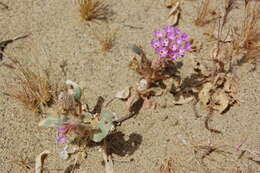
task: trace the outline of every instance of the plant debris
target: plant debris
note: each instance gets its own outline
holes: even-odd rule
[[[44,151],[37,156],[35,162],[35,173],[43,173],[44,163],[44,162],[47,157],[49,153],[50,155],[50,151],[46,150]]]

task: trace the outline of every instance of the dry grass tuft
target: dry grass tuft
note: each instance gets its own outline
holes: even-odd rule
[[[163,163],[162,163],[160,167],[156,173],[174,173],[173,169],[173,165],[172,161],[173,163],[172,159],[165,159]]]
[[[241,49],[246,51],[245,58],[246,62],[253,63],[251,64],[256,64],[259,60],[260,54],[259,49],[260,51],[260,41],[259,43],[260,38],[260,34],[259,29],[257,26],[257,22],[260,18],[260,13],[257,9],[256,5],[249,3],[246,7],[246,16],[243,23],[241,32],[237,36],[237,37],[233,42],[233,49],[234,49],[236,53],[240,53]]]
[[[6,92],[3,93],[13,98],[24,105],[25,107],[34,112],[43,112],[44,110],[44,106],[47,106],[52,102],[53,98],[53,94],[51,91],[51,86],[47,78],[45,78],[38,73],[33,72],[30,68],[30,67],[23,65],[20,61],[15,58],[8,57],[9,60],[11,60],[12,67],[11,69],[14,75],[8,78],[11,79],[14,84],[6,83],[5,88],[6,86]]]
[[[113,12],[109,9],[109,5],[105,4],[104,1],[96,0],[78,0],[80,7],[79,12],[80,10],[80,15],[83,20],[90,21],[94,19],[99,20],[107,20],[111,17],[112,13]]]
[[[96,39],[98,40],[100,47],[100,48],[102,52],[106,52],[112,48],[115,40],[116,31],[114,30],[112,30],[108,27],[107,26],[105,31],[105,29],[101,31],[96,27],[95,28],[91,27],[88,27],[92,30],[91,31],[95,38]]]
[[[209,4],[209,0],[202,0],[201,3],[199,10],[198,8],[198,13],[196,18],[194,22],[196,26],[202,26],[206,24],[207,23],[206,21],[206,17],[209,11],[208,10]]]

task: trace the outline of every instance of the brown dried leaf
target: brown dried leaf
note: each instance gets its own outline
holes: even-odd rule
[[[133,57],[131,61],[130,61],[128,65],[130,69],[135,70],[133,71],[139,72],[140,70],[140,66],[138,61],[136,57]]]
[[[121,99],[126,99],[130,97],[130,95],[131,91],[130,93],[131,87],[126,87],[126,88],[116,93],[115,97]]]
[[[178,21],[180,12],[178,11],[175,15],[171,16],[169,16],[167,23],[170,25],[175,25]]]
[[[169,17],[170,16],[174,15],[178,12],[180,3],[178,2],[176,3],[175,4],[172,8],[169,13]]]
[[[238,84],[236,80],[232,78],[228,78],[230,79],[227,79],[224,85],[224,88],[223,88],[225,92],[234,94],[237,93]]]
[[[140,99],[140,95],[136,92],[135,93],[131,95],[128,99],[126,103],[127,108],[129,111],[134,104],[135,103]]]
[[[213,84],[215,87],[219,87],[220,85],[221,87],[222,83],[223,85],[226,79],[225,75],[227,74],[224,73],[218,73],[214,80]]]
[[[44,151],[37,156],[35,162],[36,163],[35,168],[35,173],[43,173],[43,169],[44,161],[47,157],[50,152],[51,151],[46,150]]]
[[[145,98],[143,103],[142,108],[147,109],[151,109],[149,108],[155,109],[156,107],[156,102],[154,101],[149,100],[146,98]]]
[[[172,8],[169,13],[169,17],[167,23],[170,25],[175,25],[178,21],[180,15],[180,11],[179,7],[180,3],[178,1]]]

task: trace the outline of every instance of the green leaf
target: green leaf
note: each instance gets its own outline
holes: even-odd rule
[[[74,97],[75,100],[79,101],[81,97],[81,89],[78,87],[77,87],[73,89],[73,93]]]
[[[92,140],[95,142],[100,142],[108,135],[110,131],[113,127],[114,126],[113,124],[113,120],[114,116],[113,113],[110,112],[105,110],[102,110],[101,115],[100,113],[101,118],[97,124],[96,128],[98,131],[93,134]]]
[[[51,127],[60,128],[65,121],[66,123],[67,119],[65,117],[61,118],[54,116],[50,116],[40,122],[39,125],[40,127],[44,127],[46,128]]]

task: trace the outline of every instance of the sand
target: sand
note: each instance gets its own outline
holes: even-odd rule
[[[110,28],[117,31],[113,48],[107,52],[100,52],[100,46],[84,21],[80,18],[77,4],[71,0],[62,1],[46,0],[23,0],[15,1],[1,0],[11,8],[9,10],[0,8],[0,36],[1,40],[9,39],[21,34],[32,33],[29,37],[9,45],[5,51],[9,55],[17,57],[27,64],[33,64],[50,69],[52,78],[57,82],[61,83],[68,79],[75,81],[84,89],[83,101],[93,107],[99,95],[107,99],[111,98],[118,91],[137,82],[140,76],[128,68],[128,64],[134,54],[128,47],[133,44],[138,44],[142,46],[150,59],[155,55],[153,49],[149,46],[153,31],[165,25],[169,11],[164,5],[162,1],[150,0],[108,0],[114,15],[107,23],[99,22],[101,28]],[[118,149],[114,157],[120,160],[133,160],[129,162],[114,162],[114,173],[153,173],[165,159],[172,158],[175,172],[198,173],[208,172],[213,173],[236,172],[237,168],[244,170],[251,169],[255,173],[260,164],[248,159],[260,160],[247,152],[242,158],[238,159],[240,152],[236,152],[233,147],[246,139],[244,146],[252,150],[259,150],[259,82],[259,67],[254,72],[251,65],[246,63],[236,69],[236,75],[239,79],[239,87],[236,97],[240,101],[223,114],[215,113],[210,124],[213,128],[222,130],[221,134],[213,134],[205,128],[204,123],[207,113],[206,109],[199,105],[195,105],[201,118],[196,118],[192,103],[177,106],[172,104],[172,94],[151,98],[158,103],[167,105],[163,108],[141,110],[139,114],[123,123],[117,130],[123,137],[115,140],[115,145]],[[55,139],[56,133],[54,129],[45,129],[37,126],[42,117],[27,110],[16,102],[1,93],[0,98],[0,173],[34,172],[34,168],[28,169],[18,165],[14,161],[34,161],[37,155],[44,150],[50,150],[52,153],[45,164],[50,172],[58,172],[74,162],[61,160],[57,154],[65,146],[56,144]],[[195,56],[200,58],[208,56],[213,43],[207,40],[202,32],[210,32],[213,24],[209,24],[204,27],[196,27],[193,22],[199,5],[198,0],[184,1],[181,6],[182,10],[178,27],[185,32],[192,38],[203,43],[203,49],[197,53],[190,53],[180,60],[184,63],[182,74],[189,70],[189,56]],[[88,150],[92,155],[80,160],[80,167],[74,172],[83,173],[98,173],[105,172],[99,147],[95,147]],[[194,155],[194,145],[210,145],[223,146],[224,153],[215,152],[204,159],[205,165],[200,164]],[[228,18],[228,25],[235,24],[240,27],[244,12],[243,1],[238,0]],[[123,102],[117,101],[108,108],[119,116],[124,115],[127,111]],[[4,67],[0,67],[1,76],[0,82],[2,85],[8,75]],[[219,10],[222,2],[218,1],[211,2],[212,6]],[[62,72],[60,65],[66,61],[66,76]],[[32,69],[37,70],[36,66],[32,65]],[[200,156],[202,151],[198,151]]]

